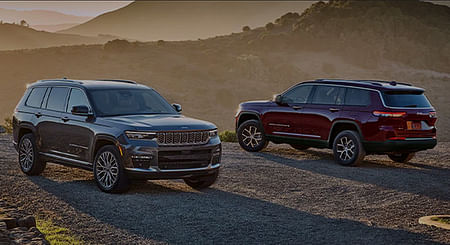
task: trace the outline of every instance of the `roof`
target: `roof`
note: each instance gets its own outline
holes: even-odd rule
[[[408,91],[424,91],[424,89],[417,87],[413,86],[410,84],[399,82],[394,81],[372,80],[355,80],[335,79],[316,79],[318,80],[305,82],[306,83],[313,83],[330,84],[350,86],[368,88],[383,91],[399,90]]]
[[[60,85],[75,87],[83,87],[87,89],[99,89],[112,88],[116,89],[125,88],[149,88],[148,86],[142,85],[130,80],[109,79],[89,80],[79,80],[69,79],[63,78],[65,79],[46,79],[40,80],[30,85],[31,86],[37,86],[41,85],[52,86],[62,86]]]

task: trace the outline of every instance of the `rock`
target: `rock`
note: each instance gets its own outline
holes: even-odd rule
[[[31,228],[36,226],[36,221],[34,217],[35,216],[28,216],[18,219],[17,224],[18,222],[18,226],[23,227]]]
[[[4,222],[6,224],[7,228],[8,229],[12,229],[18,226],[17,221],[15,218],[0,217],[0,222]]]

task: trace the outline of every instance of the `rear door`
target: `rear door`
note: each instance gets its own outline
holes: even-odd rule
[[[309,99],[313,86],[314,85],[299,85],[290,89],[282,94],[282,104],[277,106],[264,114],[262,119],[266,133],[267,134],[272,134],[281,136],[300,137],[302,133],[303,128],[302,124],[304,120],[303,115],[303,110]]]
[[[343,101],[345,92],[345,88],[337,86],[320,85],[316,85],[312,96],[311,103],[306,106],[303,111],[303,119],[302,123],[303,131],[303,136],[306,138],[322,140],[327,140],[332,126],[333,121],[340,117],[343,106]]]
[[[64,123],[62,119],[62,114],[65,110],[67,97],[69,91],[69,87],[52,87],[47,93],[46,97],[43,102],[42,119],[40,125],[39,123],[38,132],[41,138],[42,150],[43,152],[50,153],[55,155],[64,156],[63,127],[62,127]]]

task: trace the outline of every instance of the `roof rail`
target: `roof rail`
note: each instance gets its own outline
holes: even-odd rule
[[[37,81],[39,82],[68,82],[82,84],[82,82],[77,80],[72,80],[65,78],[61,79],[45,79]]]
[[[99,79],[96,81],[104,81],[119,82],[133,84],[138,84],[134,81],[129,80],[115,79]]]
[[[318,79],[315,81],[322,81],[327,82],[325,81],[336,82],[357,82],[366,83],[370,83],[374,85],[382,85],[382,83],[387,84],[389,84],[393,86],[399,85],[412,86],[411,84],[401,82],[391,81],[372,80],[354,80],[336,79]]]

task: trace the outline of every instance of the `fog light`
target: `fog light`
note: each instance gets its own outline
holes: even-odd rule
[[[220,163],[221,159],[221,146],[219,146],[213,150],[212,154],[211,163],[214,164]]]

